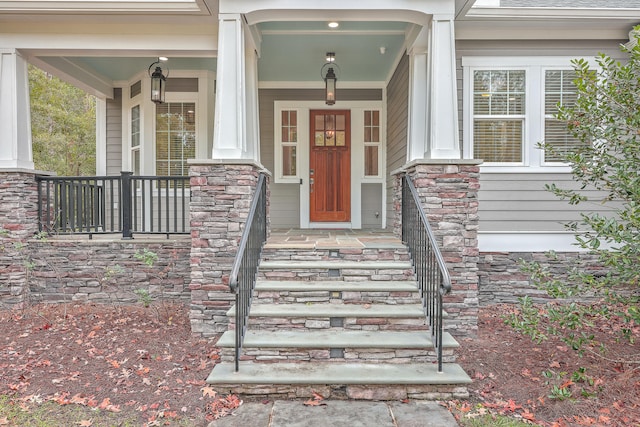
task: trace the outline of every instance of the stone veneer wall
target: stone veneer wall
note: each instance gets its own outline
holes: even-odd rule
[[[0,172],[0,302],[11,306],[20,307],[26,302],[24,298],[27,287],[28,276],[23,264],[16,262],[24,250],[27,240],[37,232],[37,188],[34,171],[6,170]]]
[[[143,238],[134,240],[108,239],[102,236],[92,240],[82,236],[74,238],[53,236],[42,239],[34,238],[38,231],[37,185],[35,179],[36,171],[1,171],[0,176],[0,306],[19,308],[28,303],[82,301],[120,303],[134,302],[140,300],[135,290],[142,289],[148,291],[152,298],[163,297],[175,299],[188,299],[189,263],[191,241],[188,237],[168,240]],[[148,267],[134,255],[144,249],[150,250],[158,255],[158,260]]]
[[[30,301],[58,303],[73,301],[104,303],[135,303],[141,299],[135,291],[144,290],[154,299],[189,300],[189,271],[190,241],[188,237],[172,239],[163,239],[135,238],[131,240],[113,239],[59,238],[52,237],[43,241],[35,239],[28,240],[28,251],[22,256],[29,256],[34,265],[29,281]],[[134,255],[146,249],[156,254],[158,258],[150,267]]]
[[[530,276],[521,270],[521,260],[529,262],[534,261],[538,262],[554,276],[559,278],[564,276],[571,267],[578,267],[581,271],[597,275],[606,275],[606,270],[598,260],[597,256],[591,253],[579,252],[559,252],[550,257],[544,252],[481,252],[478,266],[480,305],[484,306],[503,303],[517,303],[519,298],[529,296],[537,303],[548,302],[550,298],[547,293],[536,288],[531,282]]]
[[[479,255],[477,235],[478,227],[478,211],[479,167],[477,162],[461,160],[425,160],[412,162],[395,172],[396,180],[394,202],[396,214],[394,229],[396,234],[401,235],[401,178],[405,172],[411,177],[420,197],[431,226],[440,244],[444,259],[448,266],[452,284],[452,292],[445,297],[445,307],[448,317],[445,321],[445,329],[458,336],[472,336],[476,334],[479,302],[478,291],[478,267]]]
[[[190,316],[192,332],[207,337],[226,331],[228,322],[226,313],[235,302],[235,296],[229,289],[229,277],[246,219],[262,167],[252,162],[243,162],[235,160],[235,163],[220,161],[212,161],[201,163],[192,163],[190,168],[191,184],[191,201],[190,205],[192,242],[191,249],[191,274],[190,278],[191,302]]]

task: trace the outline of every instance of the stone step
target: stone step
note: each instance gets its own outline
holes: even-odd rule
[[[311,331],[307,332],[291,331],[258,331],[248,330],[245,335],[243,343],[243,349],[254,348],[351,348],[416,349],[429,349],[433,348],[431,337],[429,331],[399,331],[395,332],[383,331]],[[235,347],[235,331],[227,331],[221,336],[216,345],[220,347]],[[446,331],[443,335],[443,348],[457,348],[460,344]]]
[[[288,318],[292,317],[299,318],[401,318],[413,318],[424,319],[424,311],[420,304],[385,305],[377,304],[368,305],[348,304],[295,304],[252,304],[250,311],[250,317],[261,317]],[[235,305],[227,312],[227,316],[231,317],[235,317]]]
[[[281,281],[257,280],[255,290],[258,291],[276,291],[299,292],[321,291],[336,292],[417,292],[418,289],[415,281],[364,281],[360,282],[338,281]]]
[[[261,262],[259,266],[260,270],[296,270],[319,269],[344,270],[404,270],[413,268],[411,261],[347,261],[336,259],[338,260],[302,261],[275,261],[265,260]]]
[[[412,304],[421,303],[417,285],[414,281],[364,281],[360,282],[344,281],[271,281],[259,280],[256,285],[254,303],[270,303],[274,304],[295,303],[321,303],[354,304]]]
[[[206,381],[220,394],[236,394],[273,399],[289,399],[313,397],[316,392],[326,399],[383,400],[401,401],[405,399],[420,400],[434,400],[463,399],[469,397],[467,385],[471,383],[471,379],[460,366],[454,363],[443,363],[443,373],[437,373],[437,364],[429,363],[395,364],[385,363],[368,364],[358,363],[309,362],[289,363],[257,363],[253,361],[240,362],[239,371],[235,372],[234,363],[224,362],[216,364]]]
[[[319,261],[323,260],[328,261],[340,260],[363,261],[385,260],[386,261],[407,261],[411,259],[407,248],[399,244],[386,248],[373,248],[355,249],[351,248],[333,249],[282,249],[276,250],[265,247],[262,253],[263,260],[281,261],[285,260],[306,261]]]

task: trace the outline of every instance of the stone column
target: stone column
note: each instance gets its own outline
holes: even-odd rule
[[[17,170],[0,170],[0,305],[21,308],[28,303],[29,285],[29,273],[26,266],[26,262],[29,258],[27,242],[38,230],[38,195],[34,171]]]
[[[192,245],[190,262],[191,270],[190,280],[191,300],[190,320],[193,333],[208,337],[226,331],[228,322],[226,313],[235,301],[235,295],[231,292],[228,284],[230,272],[236,255],[260,173],[264,170],[261,165],[250,161],[234,160],[235,161],[196,160],[191,162],[190,171],[191,199],[190,208]]]
[[[405,172],[411,177],[418,192],[422,204],[448,267],[452,282],[452,292],[445,297],[445,309],[449,316],[445,321],[445,328],[456,336],[474,336],[477,332],[478,302],[478,268],[479,254],[477,234],[479,221],[478,216],[479,162],[475,160],[422,160],[412,162],[396,173],[394,204],[396,209],[395,232],[400,234],[402,196],[401,191],[401,179]]]

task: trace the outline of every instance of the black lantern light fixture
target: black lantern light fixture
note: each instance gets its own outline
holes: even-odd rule
[[[326,62],[323,66],[321,70],[321,75],[325,83],[325,101],[327,105],[334,105],[336,101],[336,85],[337,77],[334,71],[339,68],[335,62],[335,52],[327,52],[326,57]]]
[[[166,80],[169,73],[169,69],[165,65],[166,72],[166,76],[163,72],[161,65],[161,63],[169,60],[165,57],[159,57],[158,60],[151,64],[148,69],[148,73],[151,79],[151,101],[157,104],[164,103],[165,98]],[[155,65],[155,69],[152,73],[152,69]]]

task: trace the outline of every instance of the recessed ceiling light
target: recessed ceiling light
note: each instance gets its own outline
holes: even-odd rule
[[[334,21],[330,22],[328,24],[329,29],[330,28],[337,28],[339,27],[339,23]]]

